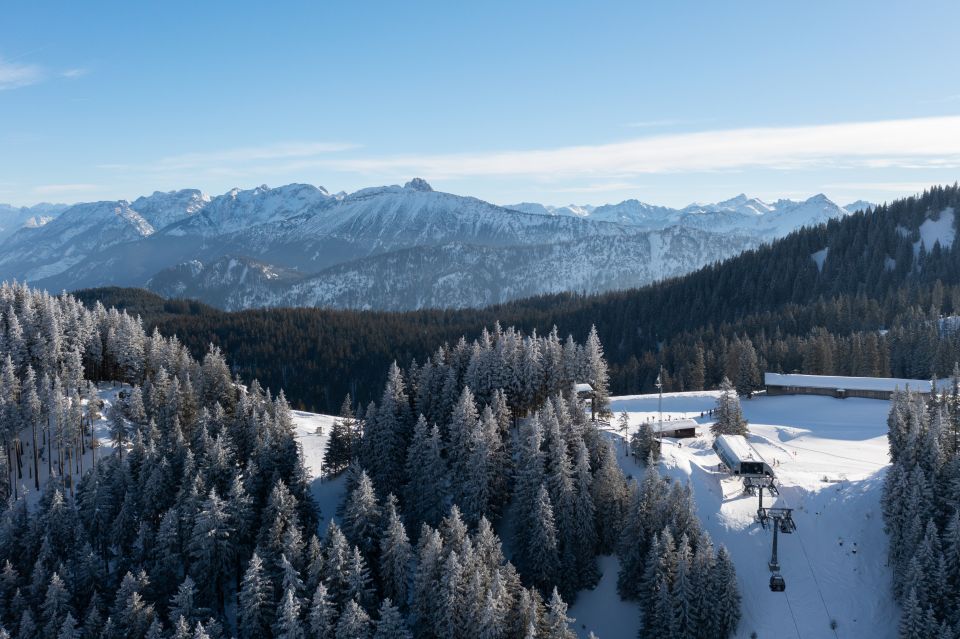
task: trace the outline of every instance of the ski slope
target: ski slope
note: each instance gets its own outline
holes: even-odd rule
[[[768,588],[771,533],[754,522],[759,498],[743,495],[740,481],[717,469],[718,459],[711,448],[709,429],[699,439],[665,440],[661,472],[677,480],[692,484],[699,517],[717,544],[726,544],[736,564],[743,602],[738,637],[813,638],[839,637],[880,639],[897,636],[898,608],[892,597],[890,572],[886,565],[887,542],[879,502],[888,459],[886,435],[887,401],[852,398],[843,400],[817,396],[765,396],[742,401],[744,413],[750,424],[749,442],[775,467],[780,488],[779,498],[764,497],[764,506],[793,507],[797,532],[780,536],[779,559],[787,585],[786,593],[773,593]],[[715,406],[717,392],[664,394],[664,418],[689,417],[708,425],[711,419],[699,416]],[[571,616],[596,619],[590,629],[603,639],[634,636],[637,624],[626,626],[624,620],[580,608],[591,602],[584,600],[571,609]],[[645,421],[657,419],[657,395],[612,397],[614,413],[628,412],[631,431]],[[638,476],[642,468],[625,455],[619,433],[609,433],[618,443],[618,455],[626,473]]]

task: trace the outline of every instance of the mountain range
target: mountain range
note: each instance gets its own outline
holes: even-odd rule
[[[614,205],[553,207],[533,203],[499,206],[474,198],[435,191],[419,177],[404,185],[367,188],[347,195],[304,184],[231,191],[215,198],[193,189],[152,194],[138,199],[22,208],[0,207],[0,280],[15,279],[54,290],[112,285],[145,287],[168,297],[192,297],[229,310],[257,307],[302,306],[395,310],[476,307],[533,295],[565,291],[596,292],[626,288],[680,275],[785,235],[801,227],[819,224],[871,205],[861,202],[842,208],[820,194],[803,201],[779,200],[771,204],[743,195],[715,204],[695,204],[677,209],[628,200]]]

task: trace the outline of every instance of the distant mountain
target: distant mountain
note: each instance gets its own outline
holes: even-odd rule
[[[15,207],[0,203],[0,242],[21,228],[28,227],[34,228],[45,224],[53,219],[70,205],[43,203],[30,207]]]
[[[572,215],[596,221],[609,222],[637,227],[646,230],[660,230],[672,226],[689,227],[722,232],[738,232],[770,239],[780,237],[803,226],[814,226],[857,210],[838,206],[821,193],[803,201],[782,199],[772,204],[741,194],[733,198],[713,204],[692,204],[680,209],[647,204],[634,199],[597,207],[550,207],[538,204],[524,203],[508,207],[524,212],[551,215]],[[854,204],[870,206],[862,201]]]
[[[858,200],[844,206],[844,209],[851,212],[864,211],[871,210],[876,207],[876,204],[862,200]]]
[[[783,200],[770,204],[742,195],[724,202],[673,209],[628,200],[617,205],[552,207],[531,203],[502,207],[474,198],[434,191],[423,179],[413,179],[405,185],[368,188],[347,195],[304,184],[231,191],[215,198],[190,189],[151,195],[128,201],[84,203],[64,208],[54,219],[18,229],[0,242],[0,279],[19,279],[54,290],[112,285],[145,287],[170,297],[194,297],[226,309],[295,305],[406,310],[427,307],[473,307],[533,295],[564,291],[598,292],[642,285],[659,279],[681,275],[793,231],[848,214],[821,194],[802,202]]]

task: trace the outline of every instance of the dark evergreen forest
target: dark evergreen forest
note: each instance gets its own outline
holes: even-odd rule
[[[651,391],[660,365],[664,365],[666,390],[689,390],[717,386],[724,376],[736,381],[741,362],[755,356],[761,370],[810,373],[924,377],[950,374],[959,344],[957,332],[942,329],[938,317],[960,313],[960,244],[924,246],[918,229],[926,219],[936,219],[946,208],[960,209],[960,189],[956,185],[932,188],[919,197],[907,198],[810,229],[802,229],[781,240],[686,276],[639,289],[594,296],[567,294],[534,298],[479,310],[428,310],[406,313],[351,312],[316,309],[272,309],[225,313],[192,301],[164,300],[144,291],[129,289],[93,289],[76,294],[91,307],[97,301],[140,314],[148,331],[157,326],[163,335],[176,335],[197,358],[207,351],[210,342],[222,349],[235,372],[246,378],[256,378],[273,391],[283,388],[295,406],[335,413],[346,392],[362,403],[375,398],[372,389],[382,388],[390,362],[424,361],[440,344],[475,338],[499,321],[525,332],[549,333],[553,327],[582,341],[595,324],[610,364],[611,392],[618,394]],[[821,270],[812,255],[827,248]]]

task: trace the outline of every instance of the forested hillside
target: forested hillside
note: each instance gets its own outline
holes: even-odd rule
[[[0,483],[0,637],[59,639],[308,639],[572,638],[565,601],[597,581],[596,555],[616,549],[658,578],[633,585],[626,595],[662,606],[645,617],[645,633],[655,637],[666,623],[681,637],[729,638],[739,620],[739,597],[732,563],[698,525],[689,492],[661,480],[652,466],[641,487],[623,477],[611,444],[587,418],[573,390],[574,380],[586,380],[596,388],[596,410],[607,413],[607,365],[595,331],[584,344],[497,328],[479,341],[439,350],[422,365],[391,366],[379,404],[371,402],[355,416],[349,400],[330,440],[326,466],[331,473],[348,469],[348,495],[339,518],[319,537],[317,512],[286,398],[233,377],[216,347],[197,361],[176,338],[145,333],[138,319],[99,304],[89,311],[70,296],[53,297],[20,285],[0,287],[0,411],[6,455],[0,458],[6,480]],[[91,426],[101,421],[94,385],[104,380],[125,385],[106,415],[115,452],[76,473],[73,456],[102,443]],[[33,478],[40,463],[55,465],[34,501],[18,493],[27,449],[33,455]],[[662,605],[687,609],[695,604],[691,588],[711,590],[683,620],[664,619]],[[506,529],[512,552],[505,553],[494,527],[511,506],[515,514]],[[643,557],[632,556],[635,535],[659,539]]]
[[[960,387],[956,383],[933,394],[925,401],[917,396],[899,393],[893,398],[888,423],[892,466],[885,478],[883,503],[884,519],[890,538],[889,561],[894,573],[894,591],[904,610],[899,631],[901,639],[915,639],[956,637],[960,627],[960,479]]]
[[[362,402],[371,399],[370,389],[380,387],[390,361],[425,360],[442,342],[453,343],[463,334],[472,339],[497,321],[546,335],[556,325],[560,334],[583,339],[595,323],[611,365],[611,389],[617,393],[650,391],[661,363],[665,366],[667,390],[695,389],[718,384],[724,374],[736,381],[741,359],[750,360],[754,352],[760,369],[818,373],[894,375],[912,377],[949,374],[958,344],[957,332],[938,330],[937,317],[960,312],[960,251],[954,241],[956,230],[954,211],[960,208],[960,188],[935,187],[919,197],[905,199],[795,233],[781,240],[685,277],[634,290],[595,296],[563,295],[534,298],[476,311],[425,311],[409,313],[362,313],[308,309],[287,309],[225,313],[194,303],[162,300],[145,292],[128,289],[95,289],[77,294],[89,304],[100,298],[143,315],[147,329],[157,325],[164,334],[176,334],[197,357],[205,352],[210,341],[222,348],[232,367],[246,377],[256,377],[271,389],[285,388],[294,404],[334,412],[347,391]]]

